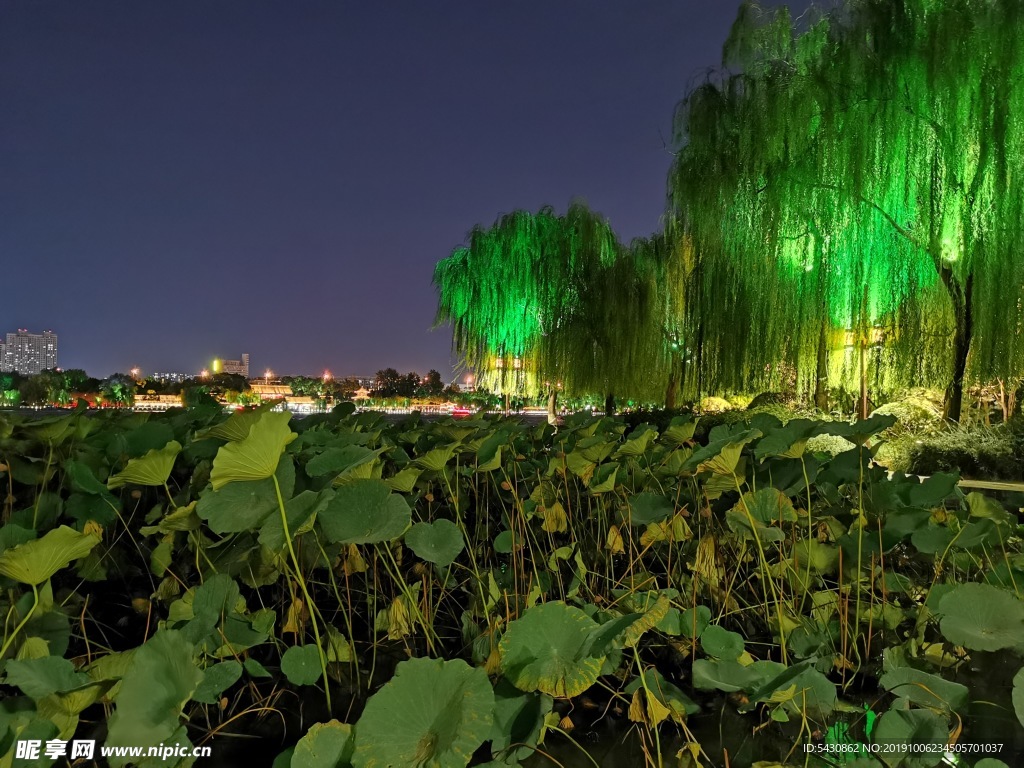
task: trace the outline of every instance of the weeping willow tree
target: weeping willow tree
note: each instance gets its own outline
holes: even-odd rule
[[[856,363],[848,352],[870,348],[874,379],[890,386],[906,383],[946,387],[946,416],[959,419],[965,379],[1017,378],[1024,369],[1024,345],[1021,340],[1024,261],[1016,256],[1024,215],[1020,169],[1024,158],[1024,45],[1019,34],[1024,8],[1018,0],[855,0],[839,11],[813,20],[797,32],[785,8],[770,14],[750,4],[742,7],[725,50],[726,71],[693,91],[676,112],[679,148],[670,177],[670,200],[698,251],[686,329],[696,342],[699,373],[710,388],[769,389],[791,375],[806,392],[827,377],[847,381]]]
[[[558,391],[586,395],[624,395],[647,398],[660,396],[658,382],[667,378],[672,358],[666,341],[664,312],[669,303],[666,281],[678,270],[666,258],[656,258],[649,247],[623,248],[605,219],[575,202],[562,217],[548,207],[534,214],[520,210],[501,217],[489,228],[478,227],[470,232],[467,245],[457,248],[436,266],[433,281],[439,293],[438,324],[451,323],[454,350],[477,374],[480,385],[493,391],[528,396],[548,393],[550,407]]]
[[[641,311],[635,312],[636,322],[629,327],[628,337],[619,340],[612,348],[635,348],[639,353],[637,362],[631,365],[631,370],[640,370],[652,387],[664,381],[664,403],[667,408],[674,408],[680,391],[685,388],[685,376],[691,355],[684,326],[686,316],[687,292],[695,262],[695,257],[691,242],[682,229],[671,220],[665,230],[650,237],[633,239],[622,262],[626,272],[645,287],[647,294],[645,303],[630,305],[626,303],[625,308],[642,307]],[[653,401],[658,393],[647,393]]]

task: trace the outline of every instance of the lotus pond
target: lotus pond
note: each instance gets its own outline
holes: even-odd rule
[[[309,768],[466,765],[851,766],[1013,765],[1024,748],[1024,567],[1017,504],[959,490],[954,474],[919,478],[889,473],[871,460],[892,416],[846,424],[755,415],[748,422],[715,427],[699,444],[692,419],[677,417],[664,431],[611,418],[571,418],[560,428],[497,418],[390,423],[348,405],[301,420],[263,408],[230,415],[199,409],[161,414],[75,414],[32,420],[0,415],[0,485],[4,490],[0,553],[0,608],[5,616],[0,661],[0,766],[68,764],[64,758],[17,758],[19,742],[90,739],[107,746],[210,745],[204,764]],[[186,766],[194,759],[109,757],[107,765]]]

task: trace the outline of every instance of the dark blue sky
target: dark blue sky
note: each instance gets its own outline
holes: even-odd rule
[[[564,207],[577,196],[606,215],[623,240],[657,230],[664,203],[673,107],[705,69],[716,65],[739,0],[452,0],[438,1],[248,0],[0,0],[0,330],[53,328],[60,336],[60,364],[102,375],[125,369],[198,371],[213,357],[250,353],[255,372],[373,374],[378,368],[451,371],[450,332],[431,330],[436,302],[430,280],[433,268],[472,228],[514,208]]]

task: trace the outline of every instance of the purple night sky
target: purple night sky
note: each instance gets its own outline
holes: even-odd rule
[[[476,223],[490,224],[501,212],[550,204],[560,211],[576,196],[607,216],[623,241],[656,231],[663,210],[673,107],[719,58],[738,0],[519,0],[513,3],[459,1],[225,0],[0,0],[0,331],[54,329],[60,336],[60,364],[103,376],[128,369],[197,371],[214,358],[251,353],[253,372],[371,374],[381,368],[451,371],[449,329],[430,330],[436,307],[431,271]]]

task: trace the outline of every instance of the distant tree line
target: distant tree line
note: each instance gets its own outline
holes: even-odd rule
[[[82,398],[91,404],[121,407],[133,405],[136,398],[148,395],[181,395],[184,406],[193,406],[223,402],[244,406],[258,403],[260,398],[253,392],[248,380],[242,375],[223,373],[191,378],[178,382],[135,377],[127,373],[116,373],[103,379],[93,378],[81,369],[46,370],[34,375],[25,375],[14,372],[0,372],[0,407],[29,406],[68,406]],[[459,387],[453,384],[446,387],[439,372],[432,369],[425,376],[412,372],[402,375],[392,367],[378,372],[370,393],[374,399],[455,397],[459,395]],[[325,402],[351,400],[362,385],[355,377],[337,378],[330,377],[286,376],[280,380],[297,396],[309,397]]]

